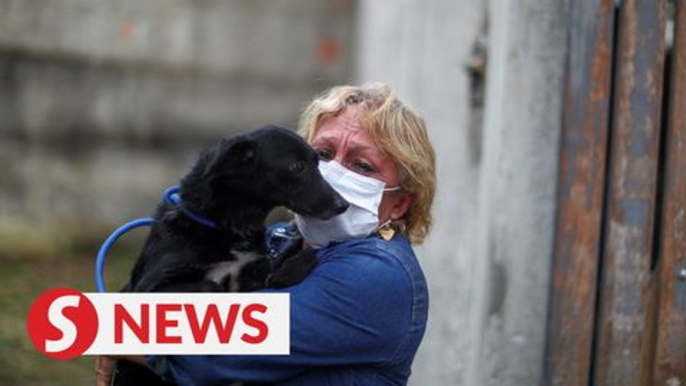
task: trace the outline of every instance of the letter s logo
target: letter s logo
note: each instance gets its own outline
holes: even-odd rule
[[[48,320],[58,329],[63,332],[63,338],[56,340],[46,338],[45,347],[45,352],[59,352],[68,349],[76,340],[77,333],[75,324],[64,316],[63,311],[66,307],[78,307],[80,298],[74,295],[65,295],[53,301],[49,308],[48,315]]]
[[[95,339],[98,327],[98,320],[96,310],[88,298],[78,291],[66,287],[45,292],[35,301],[30,310],[27,319],[27,328],[30,339],[36,348],[42,353],[50,358],[67,360],[79,356],[89,348]]]

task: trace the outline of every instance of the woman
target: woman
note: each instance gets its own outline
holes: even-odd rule
[[[422,120],[407,107],[383,84],[375,83],[357,87],[335,87],[313,101],[300,118],[300,132],[320,155],[320,170],[329,183],[352,204],[345,213],[326,221],[297,216],[295,224],[274,226],[266,237],[270,252],[278,258],[294,246],[315,249],[318,265],[302,283],[280,291],[291,293],[291,354],[282,356],[158,356],[125,358],[148,366],[164,378],[182,385],[223,384],[231,380],[286,385],[406,385],[413,359],[424,333],[427,321],[428,297],[425,279],[410,244],[422,243],[431,225],[430,209],[435,191],[435,157]],[[100,381],[107,377],[107,360],[102,360],[98,370]]]

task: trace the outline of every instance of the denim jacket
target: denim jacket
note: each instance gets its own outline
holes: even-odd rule
[[[181,385],[212,385],[225,384],[232,380],[242,380],[247,383],[286,385],[405,385],[411,372],[411,365],[426,328],[428,307],[428,293],[425,278],[409,243],[404,236],[397,234],[388,242],[377,235],[333,244],[316,251],[318,265],[303,282],[293,287],[277,290],[269,289],[262,292],[290,292],[291,332],[290,337],[291,355],[159,356],[147,356],[148,365],[160,375]],[[280,224],[268,230],[267,245],[270,257],[278,261],[285,252],[300,243],[296,232],[291,225]]]

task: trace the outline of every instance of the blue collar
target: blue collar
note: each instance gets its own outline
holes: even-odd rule
[[[165,190],[162,196],[162,200],[166,203],[170,204],[174,204],[187,216],[196,222],[207,227],[215,229],[220,229],[220,227],[213,221],[196,214],[191,211],[187,209],[182,205],[182,201],[179,192],[180,189],[178,185],[169,187]]]

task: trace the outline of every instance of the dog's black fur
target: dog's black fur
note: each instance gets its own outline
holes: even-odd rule
[[[197,222],[184,213],[176,204],[162,203],[154,214],[155,222],[124,291],[131,292],[248,291],[264,287],[268,275],[273,286],[286,286],[299,283],[316,263],[312,254],[305,252],[290,258],[302,260],[295,264],[285,264],[285,271],[273,271],[265,252],[264,222],[267,215],[275,206],[284,206],[297,213],[327,219],[347,210],[348,204],[319,174],[317,153],[301,138],[289,130],[272,126],[268,126],[253,132],[224,140],[214,148],[205,151],[192,169],[181,181],[180,192],[183,207],[190,212],[212,220],[219,228],[211,228]],[[148,383],[133,369],[136,365],[120,362],[115,378],[115,385]]]
[[[318,170],[318,155],[300,137],[288,130],[271,125],[251,133],[222,141],[218,146],[203,153],[194,167],[181,181],[180,194],[184,208],[216,223],[219,229],[209,228],[188,217],[177,205],[165,203],[159,206],[155,215],[155,222],[125,290],[134,292],[189,291],[248,291],[263,287],[269,268],[264,249],[264,219],[275,206],[285,206],[297,213],[327,219],[347,210],[347,202],[325,182]],[[239,263],[240,272],[231,271]]]

